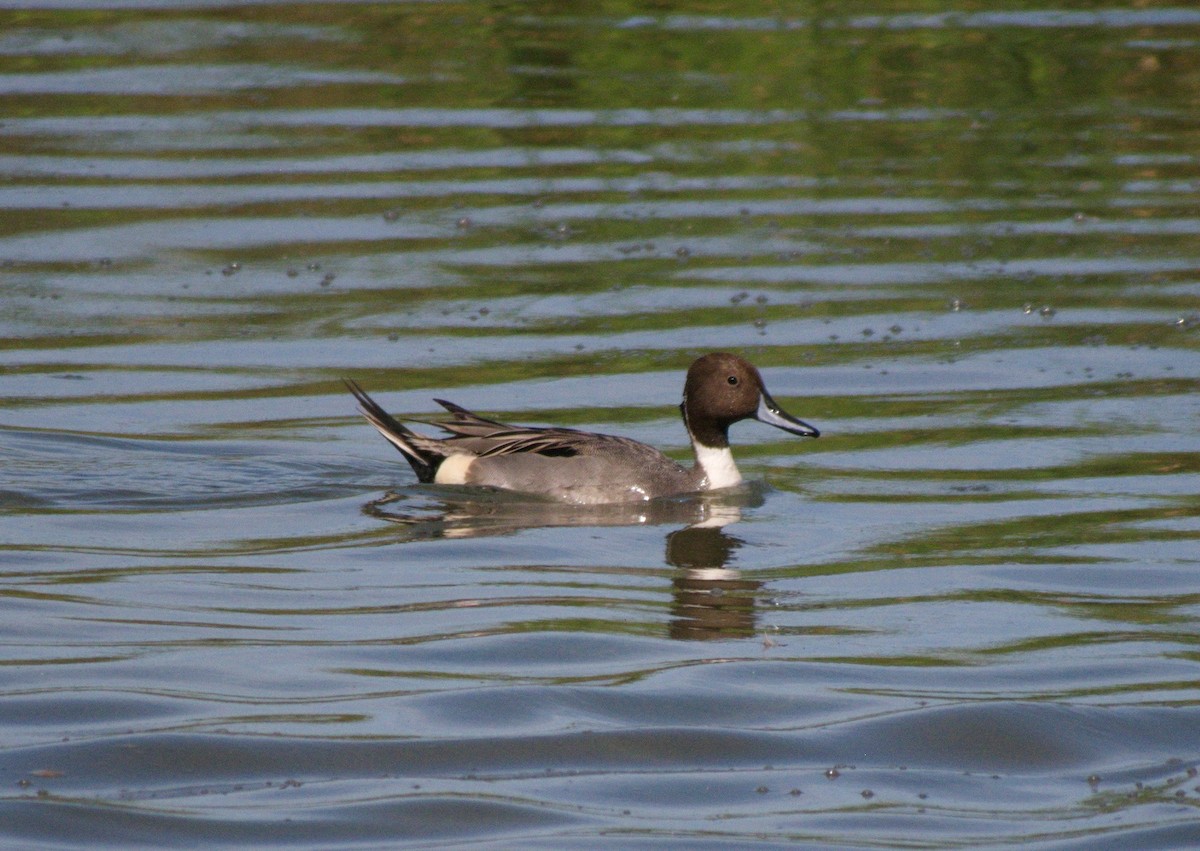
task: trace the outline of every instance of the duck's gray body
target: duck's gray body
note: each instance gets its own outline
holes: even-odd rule
[[[538,493],[578,504],[596,504],[643,500],[704,489],[702,471],[686,468],[668,458],[656,449],[636,441],[612,435],[592,434],[575,444],[573,454],[547,455],[536,452],[520,452],[508,455],[480,455],[471,462],[461,483],[529,493]]]
[[[796,434],[816,437],[818,430],[782,412],[766,392],[756,368],[734,355],[715,353],[698,359],[689,371],[681,410],[698,460],[691,469],[678,464],[653,447],[628,438],[569,429],[511,425],[484,418],[448,401],[438,400],[454,417],[437,424],[451,435],[441,440],[413,432],[388,414],[353,381],[346,381],[362,412],[377,430],[405,456],[421,481],[452,485],[484,486],[545,496],[577,504],[597,504],[636,501],[732,486],[741,481],[726,439],[730,423],[752,416]]]

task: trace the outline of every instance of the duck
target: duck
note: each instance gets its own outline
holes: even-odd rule
[[[515,492],[581,505],[638,502],[737,487],[743,480],[732,455],[728,434],[731,425],[750,418],[801,437],[819,438],[820,430],[784,411],[768,392],[758,369],[739,355],[713,351],[696,359],[687,370],[680,410],[695,455],[692,467],[681,465],[650,445],[626,437],[567,428],[513,425],[485,418],[447,400],[435,399],[452,417],[435,424],[450,435],[440,439],[412,431],[387,412],[351,378],[344,381],[367,421],[407,460],[420,482],[440,485],[479,487]]]

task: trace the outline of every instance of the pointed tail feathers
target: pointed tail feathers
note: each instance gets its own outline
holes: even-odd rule
[[[391,444],[404,455],[421,482],[432,482],[439,464],[445,458],[441,454],[428,451],[426,445],[432,442],[430,438],[425,438],[413,432],[390,415],[355,382],[350,379],[343,379],[346,386],[358,402],[360,412],[379,432]]]

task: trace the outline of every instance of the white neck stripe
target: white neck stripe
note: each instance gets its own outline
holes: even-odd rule
[[[709,447],[694,441],[693,445],[697,463],[703,472],[706,480],[705,489],[710,490],[732,487],[742,482],[742,478],[734,461],[730,447],[716,448]]]

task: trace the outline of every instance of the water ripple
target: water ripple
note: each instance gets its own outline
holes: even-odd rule
[[[1193,847],[1197,836],[1197,567],[1200,387],[1195,133],[1197,13],[1189,8],[904,10],[774,18],[724,4],[665,3],[646,15],[570,14],[440,3],[30,3],[0,13],[0,211],[0,697],[7,789],[0,802],[4,838],[29,847],[383,847],[474,842],[526,847],[620,844]],[[821,427],[821,440],[804,442],[748,421],[729,433],[746,484],[727,493],[584,510],[509,494],[417,484],[405,461],[360,418],[340,379],[349,376],[422,431],[444,397],[500,419],[622,433],[690,457],[678,401],[688,363],[716,347],[744,352],[783,407]]]

